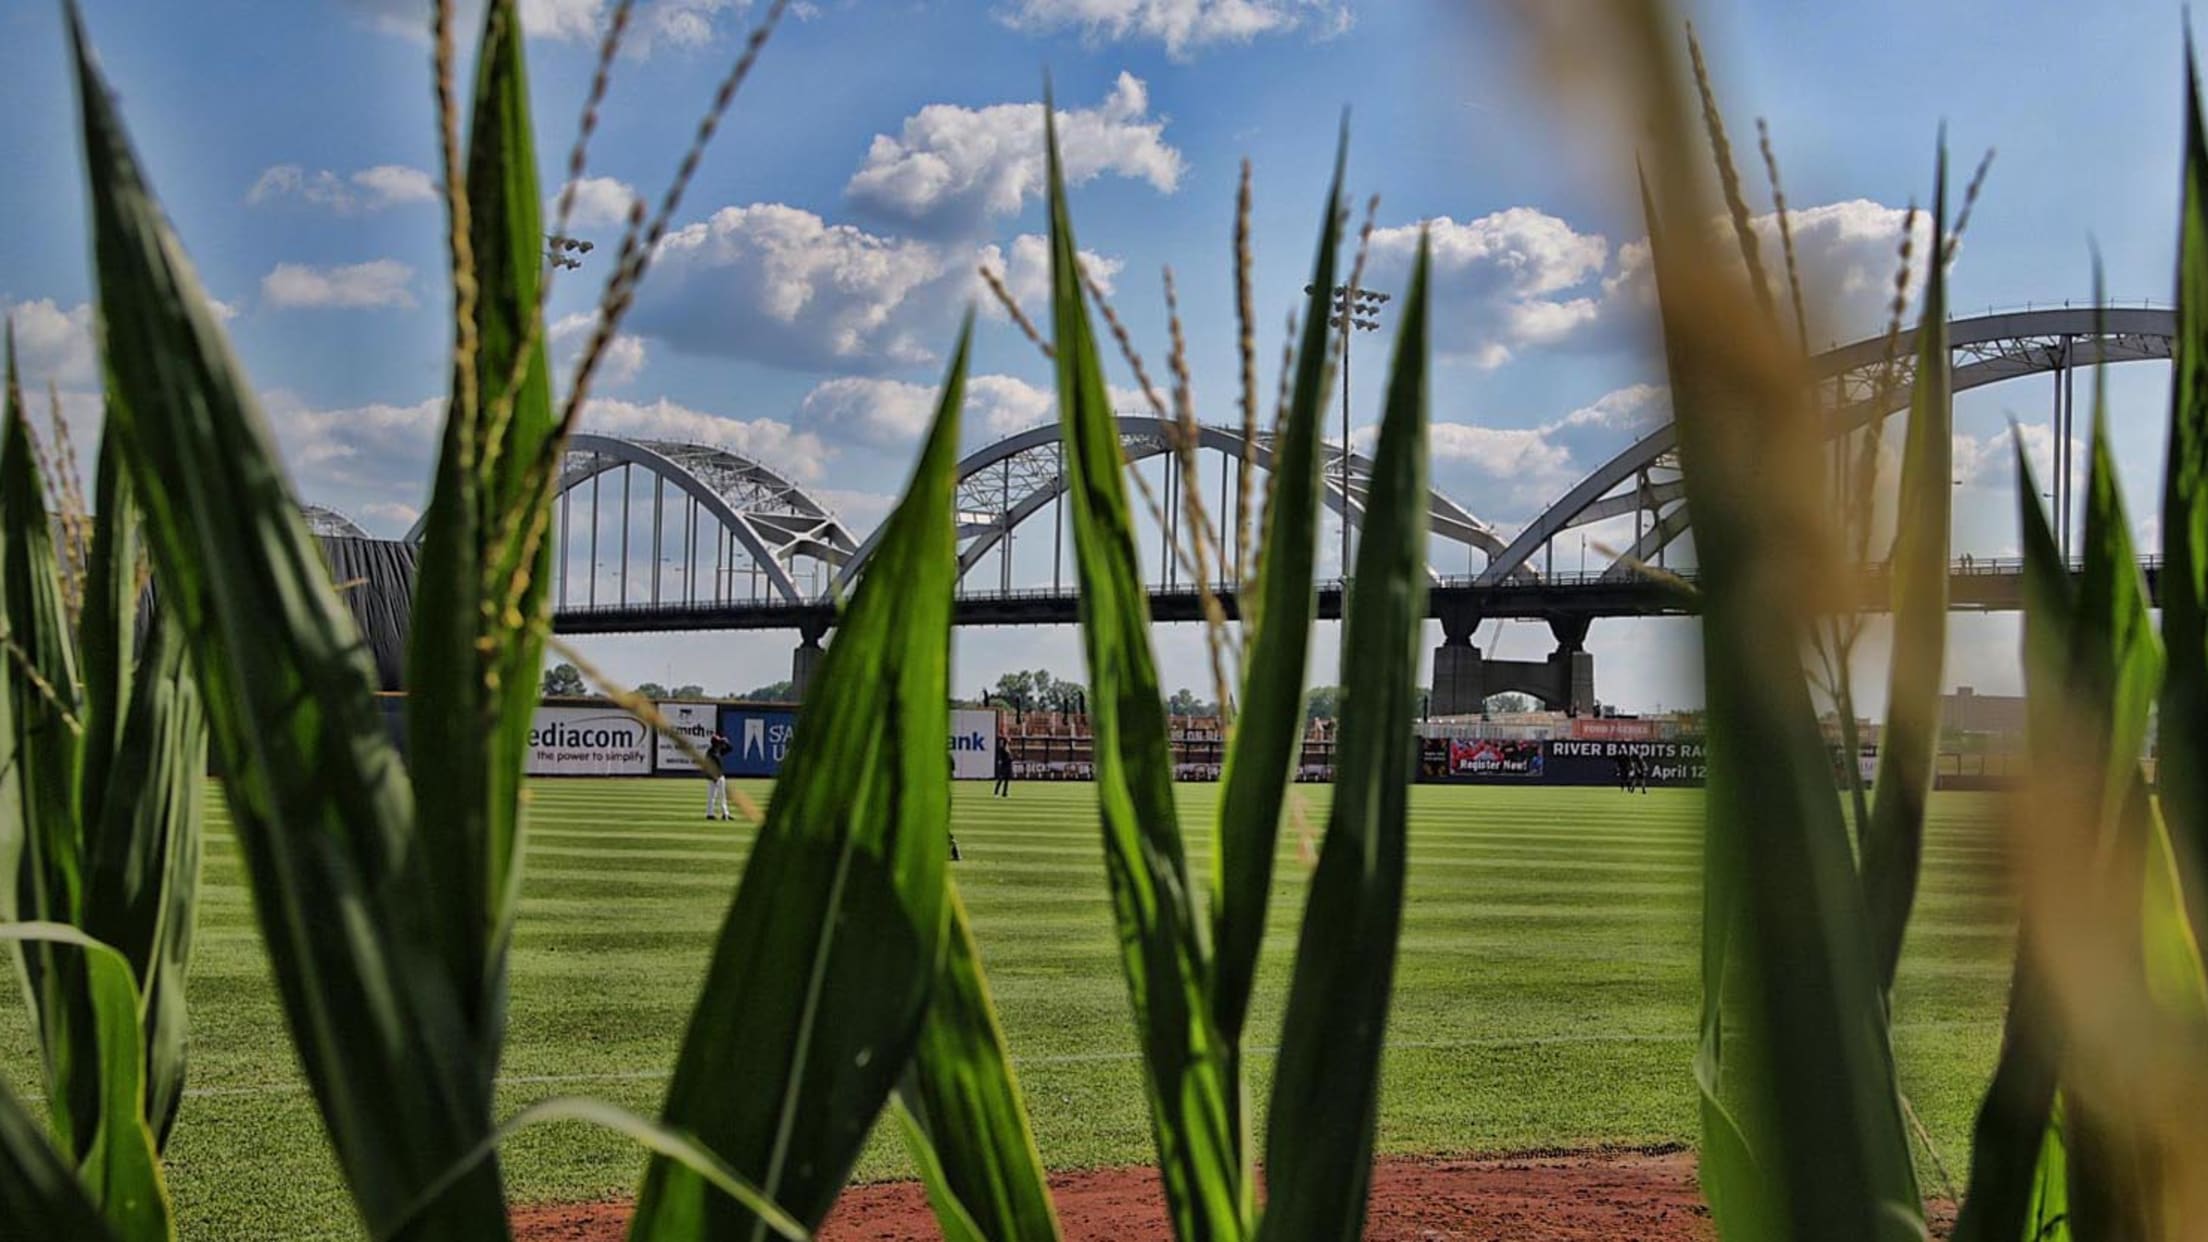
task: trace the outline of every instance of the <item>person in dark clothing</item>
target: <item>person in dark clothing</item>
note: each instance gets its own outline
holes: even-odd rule
[[[992,796],[1009,798],[1009,787],[1013,774],[1013,758],[1008,743],[1000,736],[997,740],[994,762],[995,785]]]
[[[1622,792],[1631,792],[1633,788],[1634,770],[1634,761],[1631,756],[1621,754],[1615,759],[1618,787]]]
[[[734,818],[728,803],[724,758],[733,748],[732,743],[722,734],[716,732],[711,735],[705,751],[709,763],[704,772],[710,782],[706,816],[708,820],[729,820]]]
[[[947,833],[949,844],[949,861],[954,862],[960,861],[961,853],[954,833],[950,833],[947,828]],[[947,754],[949,773],[952,780],[956,780],[957,766],[955,753]]]

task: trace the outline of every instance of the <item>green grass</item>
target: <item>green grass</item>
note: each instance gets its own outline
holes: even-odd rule
[[[1699,794],[1417,786],[1411,804],[1409,887],[1378,1137],[1383,1152],[1446,1152],[1693,1142],[1697,1123],[1690,1063],[1696,1019]],[[550,1094],[592,1094],[655,1113],[715,934],[735,887],[749,828],[703,822],[703,784],[643,780],[535,783],[500,1102],[502,1114]],[[965,894],[1047,1161],[1055,1167],[1148,1161],[1151,1141],[1087,784],[1019,784],[1008,802],[972,782],[956,786],[957,881]],[[226,810],[211,788],[208,858],[190,993],[193,1029],[190,1086],[170,1151],[172,1187],[186,1239],[358,1236],[290,1050],[257,937]],[[1956,1177],[1965,1171],[1970,1120],[1996,1053],[2011,943],[1991,795],[1942,794],[1933,801],[1923,898],[1912,922],[1897,991],[1897,1040],[1904,1085]],[[523,1202],[630,1194],[644,1162],[626,1141],[564,1123],[521,1135],[504,1152],[513,1198]],[[1307,873],[1293,828],[1286,832],[1251,1026],[1252,1099],[1262,1105]],[[0,986],[0,1068],[21,1091],[38,1085],[13,974]],[[859,1166],[863,1179],[906,1175],[903,1148],[880,1133]],[[1218,786],[1179,786],[1185,825],[1211,823]],[[1324,822],[1326,787],[1298,787],[1313,835]],[[1209,868],[1209,838],[1191,832],[1191,870]]]

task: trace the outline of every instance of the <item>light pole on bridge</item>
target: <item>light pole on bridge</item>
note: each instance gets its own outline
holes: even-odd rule
[[[1390,294],[1338,284],[1332,288],[1330,326],[1343,333],[1342,356],[1341,523],[1341,577],[1346,580],[1351,574],[1351,544],[1350,523],[1351,501],[1350,385],[1350,338],[1355,330],[1374,331],[1380,326],[1377,316],[1381,305],[1390,300]],[[1317,292],[1315,286],[1306,285],[1306,294]]]

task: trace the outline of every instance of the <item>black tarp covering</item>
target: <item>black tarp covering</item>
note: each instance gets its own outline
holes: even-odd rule
[[[364,638],[374,663],[379,689],[391,692],[402,688],[409,618],[411,614],[417,549],[407,541],[328,536],[320,540],[340,596],[350,610]]]

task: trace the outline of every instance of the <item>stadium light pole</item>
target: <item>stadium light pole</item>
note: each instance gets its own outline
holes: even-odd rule
[[[548,234],[546,238],[547,251],[545,258],[549,266],[560,269],[573,270],[581,266],[579,255],[589,253],[594,247],[590,241],[559,234]]]
[[[1350,337],[1355,330],[1374,331],[1380,326],[1378,318],[1380,306],[1390,300],[1390,294],[1344,285],[1332,287],[1330,326],[1343,333],[1342,390],[1341,489],[1342,493],[1341,578],[1346,582],[1351,576],[1351,526],[1350,359]],[[1314,286],[1305,285],[1306,294],[1317,292]]]

